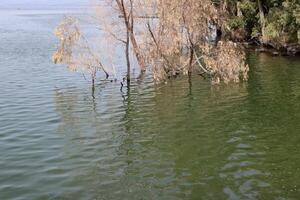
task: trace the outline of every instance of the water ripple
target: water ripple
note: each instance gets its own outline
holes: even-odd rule
[[[34,12],[31,16],[28,12],[24,14],[12,15],[6,19],[0,19],[0,153],[0,199],[173,199],[297,199],[299,194],[300,180],[299,132],[300,108],[299,104],[300,90],[300,75],[299,60],[267,57],[250,53],[249,58],[251,69],[249,83],[213,86],[207,81],[195,76],[189,82],[186,77],[170,81],[166,84],[155,85],[152,79],[147,75],[143,81],[133,80],[130,88],[125,87],[120,92],[120,83],[97,83],[95,98],[92,97],[89,83],[82,78],[81,74],[67,72],[66,67],[53,65],[50,60],[51,54],[54,50],[56,40],[51,32],[61,18],[62,14],[40,15]]]

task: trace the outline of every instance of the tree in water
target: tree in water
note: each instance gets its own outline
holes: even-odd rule
[[[108,79],[109,75],[108,70],[105,68],[100,59],[90,47],[88,41],[81,32],[79,27],[78,22],[75,18],[71,17],[65,17],[61,24],[56,28],[55,33],[56,36],[59,40],[59,46],[56,51],[53,55],[52,59],[55,64],[66,64],[71,71],[78,71],[87,72],[91,75],[92,84],[93,92],[95,83],[96,75],[98,71],[103,71]]]
[[[209,0],[186,0],[182,1],[174,0],[165,1],[159,0],[107,0],[105,5],[101,2],[98,6],[97,14],[101,18],[95,18],[102,31],[108,33],[106,36],[122,42],[125,46],[125,57],[127,61],[127,81],[130,82],[130,54],[134,55],[142,72],[146,70],[146,66],[152,72],[154,80],[159,82],[183,74],[187,74],[191,75],[194,72],[204,74],[211,79],[213,83],[226,82],[237,82],[241,80],[247,80],[248,67],[245,62],[245,55],[242,49],[232,42],[227,41],[223,41],[213,45],[208,39],[210,33],[209,28],[211,24],[215,24],[221,27],[224,20],[215,5]],[[57,28],[56,34],[60,41],[60,45],[54,56],[55,63],[62,63],[76,69],[80,66],[89,70],[93,81],[97,71],[102,70],[108,75],[107,71],[96,55],[91,50],[88,45],[87,41],[80,32],[75,18],[66,18],[64,22]],[[110,15],[104,15],[106,9],[110,10]]]
[[[154,5],[152,13],[157,13],[157,18],[149,18],[146,24],[148,31],[146,34],[146,46],[143,52],[147,52],[145,56],[150,62],[153,70],[154,78],[158,80],[164,80],[170,77],[176,76],[179,74],[190,74],[195,71],[210,77],[213,83],[226,82],[237,82],[241,80],[247,80],[247,76],[249,68],[245,61],[245,55],[242,49],[232,42],[224,41],[213,45],[209,39],[209,29],[211,24],[215,24],[220,27],[223,26],[222,22],[224,21],[220,12],[210,0],[188,0],[182,1],[172,0],[168,1],[152,0],[152,3],[147,4]]]

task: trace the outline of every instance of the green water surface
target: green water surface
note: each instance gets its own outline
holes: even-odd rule
[[[124,88],[121,92],[119,82],[97,84],[94,100],[91,96],[90,84],[79,74],[68,72],[65,67],[52,65],[50,56],[55,49],[56,40],[52,33],[55,26],[63,16],[61,12],[48,11],[30,12],[24,13],[2,13],[0,20],[0,194],[0,200],[13,199],[108,199],[148,200],[205,199],[300,199],[300,58],[284,57],[273,57],[263,54],[249,53],[250,77],[247,83],[212,86],[208,81],[196,75],[190,81],[185,77],[156,86],[149,77],[141,82],[134,80],[130,89]]]

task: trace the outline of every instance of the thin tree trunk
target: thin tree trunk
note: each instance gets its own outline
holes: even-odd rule
[[[164,59],[169,67],[171,67],[171,63],[168,59],[163,53],[161,49],[159,44],[158,43],[156,39],[149,23],[147,23],[147,27],[151,37],[157,49],[157,50],[162,58]],[[167,70],[164,66],[164,69],[167,73]]]
[[[188,72],[189,76],[191,76],[192,72],[192,68],[194,56],[194,46],[195,46],[193,42],[192,35],[192,34],[188,26],[185,26],[187,32],[188,38],[190,45],[189,43],[190,57],[189,61]],[[182,15],[184,24],[186,24],[185,16],[183,12]]]
[[[261,42],[263,43],[267,42],[267,40],[265,30],[266,20],[265,22],[265,17],[262,4],[261,1],[262,0],[257,0],[259,11],[260,21],[261,27],[261,31],[262,35]]]
[[[95,82],[96,74],[97,73],[93,72],[92,75],[91,79],[92,77],[92,97],[95,98],[94,94],[95,92]]]
[[[124,17],[124,21],[126,28],[129,33],[129,35],[133,50],[139,64],[142,71],[145,71],[146,69],[146,65],[143,58],[142,57],[133,31],[133,21],[132,10],[130,16],[128,15],[124,4],[124,0],[116,0],[117,6],[118,4],[119,9]],[[133,6],[132,3],[132,1],[130,1],[131,7]]]
[[[131,68],[130,64],[129,49],[130,47],[129,43],[130,41],[129,36],[129,32],[127,31],[126,47],[125,53],[126,53],[127,69],[127,83],[129,83],[131,78],[130,77],[130,70],[131,72],[130,68]]]
[[[137,43],[134,35],[133,30],[130,30],[130,36],[131,42],[133,49],[134,52],[138,62],[140,66],[142,71],[145,71],[146,69],[146,65],[142,56],[140,52],[140,50]]]
[[[190,56],[189,67],[188,72],[190,76],[192,73],[192,69],[194,57],[194,49],[193,44],[190,49]]]
[[[242,17],[243,15],[241,9],[241,2],[238,1],[236,5],[237,9],[237,15],[238,17]]]

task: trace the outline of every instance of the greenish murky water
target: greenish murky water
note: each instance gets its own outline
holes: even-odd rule
[[[129,91],[125,87],[121,93],[119,83],[98,84],[94,99],[92,98],[90,84],[79,74],[68,72],[65,67],[56,66],[51,63],[51,55],[55,48],[56,40],[51,32],[66,11],[28,11],[24,12],[18,11],[0,11],[0,199],[109,199],[144,199],[163,200],[188,199],[299,199],[300,193],[300,62],[299,58],[270,57],[264,54],[249,53],[250,76],[249,83],[212,86],[200,77],[193,77],[190,83],[185,77],[164,85],[156,85],[148,78],[141,82],[134,81]]]

